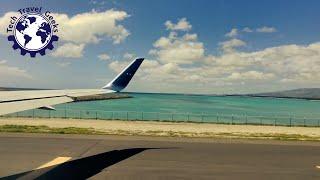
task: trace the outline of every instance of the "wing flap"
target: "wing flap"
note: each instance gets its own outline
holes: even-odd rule
[[[7,102],[17,101],[26,100],[38,99],[56,97],[61,97],[65,96],[74,97],[85,96],[89,95],[102,94],[116,92],[111,90],[97,89],[77,89],[75,90],[42,90],[22,91],[6,91],[0,92],[0,103]]]
[[[63,103],[72,102],[73,100],[72,98],[68,97],[52,97],[50,98],[36,99],[20,101],[16,101],[3,103],[0,103],[0,115],[3,115],[25,110],[34,109],[46,106],[50,106]]]
[[[79,89],[77,90],[52,90],[30,91],[9,91],[0,93],[0,115],[8,114],[16,112],[44,107],[51,106],[55,105],[74,101],[74,98],[83,96],[92,95],[111,93],[115,92],[111,90],[95,89]]]

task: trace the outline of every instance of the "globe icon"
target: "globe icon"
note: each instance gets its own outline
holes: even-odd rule
[[[15,25],[15,29],[14,34],[16,40],[20,47],[29,51],[38,51],[42,49],[47,46],[48,42],[49,43],[52,36],[52,30],[51,25],[47,19],[41,15],[39,14],[26,14],[22,16],[21,16]]]

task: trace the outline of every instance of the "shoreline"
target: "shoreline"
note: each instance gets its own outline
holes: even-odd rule
[[[316,101],[320,101],[320,98],[313,98],[303,97],[299,97],[283,96],[276,96],[260,95],[224,95],[222,96],[231,97],[244,97],[263,98],[278,99],[288,99],[301,100]]]
[[[207,124],[203,123],[199,124],[195,123],[184,123],[145,121],[131,121],[109,120],[75,119],[71,119],[25,118],[0,118],[0,132],[21,132],[67,134],[90,134],[113,135],[136,136],[149,136],[172,137],[184,137],[207,138],[219,138],[242,139],[262,139],[285,140],[318,141],[320,141],[320,129],[315,127],[296,127],[274,126],[244,125]]]
[[[320,101],[320,97],[306,97],[300,96],[302,97],[297,96],[297,97],[292,96],[278,95],[268,95],[250,94],[197,94],[179,93],[162,93],[144,92],[126,92],[124,93],[131,94],[157,94],[172,95],[176,95],[195,96],[205,96],[224,97],[240,97],[259,98],[268,98],[273,99],[271,98],[278,99],[286,99],[301,100]]]

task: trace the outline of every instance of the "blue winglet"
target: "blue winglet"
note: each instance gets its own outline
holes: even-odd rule
[[[105,86],[104,85],[103,89],[108,89],[113,90],[118,92],[122,90],[127,86],[137,70],[143,62],[144,58],[137,58],[126,67],[121,73],[117,75],[115,79],[114,79]]]

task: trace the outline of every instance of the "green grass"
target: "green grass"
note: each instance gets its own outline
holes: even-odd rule
[[[97,131],[95,129],[91,128],[78,128],[74,127],[58,128],[54,128],[46,126],[39,126],[19,125],[3,125],[1,126],[0,127],[0,132],[11,132],[30,133],[45,133],[64,134],[103,134],[103,132]]]
[[[320,141],[320,137],[307,136],[303,135],[295,134],[282,134],[260,133],[251,133],[247,134],[243,133],[216,133],[212,132],[200,133],[182,132],[178,131],[137,131],[115,130],[99,131],[93,128],[82,128],[72,127],[60,128],[56,128],[45,126],[40,126],[18,125],[2,125],[0,128],[0,132],[4,132],[27,133],[40,133],[63,134],[76,134],[99,135],[112,135],[135,136],[150,136],[173,137],[195,137],[202,138],[200,137],[209,138],[221,138],[244,139],[267,139],[278,140],[311,141]]]

